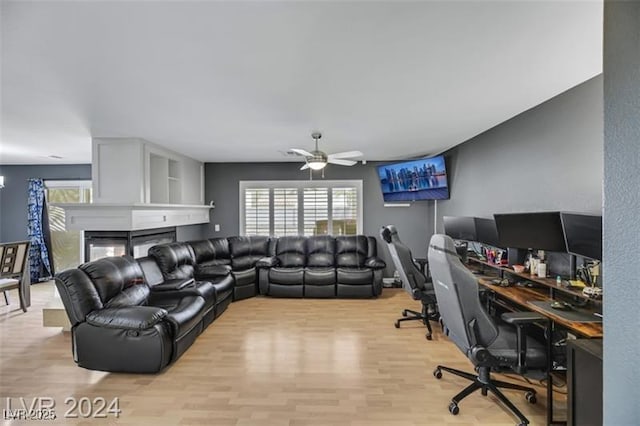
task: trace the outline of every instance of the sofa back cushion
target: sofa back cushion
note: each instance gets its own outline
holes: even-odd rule
[[[112,307],[133,306],[145,304],[149,293],[149,289],[145,282],[141,269],[137,262],[133,258],[126,256],[121,257],[108,257],[80,265],[79,268],[87,275],[94,285],[105,307]]]
[[[281,237],[277,240],[276,249],[276,258],[277,256],[279,266],[284,267],[304,267],[306,263],[306,237],[302,236],[284,236],[286,237]]]
[[[193,269],[194,257],[193,251],[188,243],[180,242],[175,242],[173,243],[163,244],[154,246],[149,249],[148,254],[155,259],[165,279],[184,279],[193,278],[194,268]]]
[[[255,266],[256,262],[261,258],[269,255],[269,237],[255,236],[247,237],[240,236],[228,238],[229,246],[231,256],[231,262],[233,270],[242,270],[249,269]]]
[[[196,241],[190,241],[186,244],[189,244],[192,250],[194,257],[194,263],[199,264],[204,263],[214,258],[214,249],[212,243],[208,240],[198,240]]]
[[[336,237],[336,266],[339,267],[356,268],[363,267],[368,254],[368,240],[366,236],[360,235],[354,236],[340,236]]]
[[[319,236],[312,236],[307,238],[307,267],[334,267],[335,263],[335,238],[327,235],[321,235]]]
[[[227,238],[214,238],[209,240],[213,247],[213,259],[209,260],[208,264],[214,264],[227,265],[231,264],[231,256],[229,244]]]
[[[62,300],[71,323],[74,326],[79,323],[84,322],[87,314],[94,310],[103,309],[103,304],[99,294],[94,284],[84,271],[75,268],[66,270],[56,275],[55,280],[57,288]]]

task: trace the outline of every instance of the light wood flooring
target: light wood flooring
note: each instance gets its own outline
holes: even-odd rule
[[[0,414],[7,398],[47,396],[55,398],[59,424],[99,424],[316,425],[513,425],[517,420],[490,396],[484,397],[478,392],[461,402],[459,416],[450,415],[447,408],[451,397],[467,385],[467,381],[445,373],[441,380],[436,380],[431,373],[438,363],[472,372],[471,365],[460,351],[440,333],[440,327],[434,323],[434,341],[425,340],[425,328],[417,323],[403,324],[402,329],[394,329],[393,322],[404,308],[418,309],[420,305],[399,289],[385,289],[381,298],[369,300],[348,300],[282,299],[257,297],[235,303],[196,340],[195,344],[175,363],[158,375],[113,374],[86,370],[76,366],[72,360],[70,335],[55,328],[42,328],[42,310],[53,298],[53,284],[45,283],[32,286],[32,306],[25,315],[18,309],[16,292],[11,292],[12,306],[4,306],[0,298]],[[61,419],[67,407],[63,401],[69,396],[112,399],[118,396],[122,412],[119,418],[83,420]],[[534,424],[544,425],[546,400],[543,386],[538,386],[538,405],[529,405],[520,392],[505,392]]]

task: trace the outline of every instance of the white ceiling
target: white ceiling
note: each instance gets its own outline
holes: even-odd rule
[[[282,152],[292,147],[312,148],[311,130],[322,130],[321,148],[326,151],[362,150],[367,160],[391,160],[435,153],[454,146],[602,72],[602,3],[598,1],[512,2],[467,1],[431,2],[221,2],[215,1],[59,2],[14,2],[2,0],[1,104],[0,164],[90,163],[90,137],[141,137],[204,161],[287,161]]]

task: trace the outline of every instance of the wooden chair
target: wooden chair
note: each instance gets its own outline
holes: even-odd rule
[[[25,312],[27,311],[27,303],[25,295],[24,284],[28,285],[30,279],[28,272],[27,264],[30,241],[19,241],[21,242],[5,243],[0,244],[0,291],[3,292],[6,304],[9,305],[9,299],[6,291],[14,289],[18,289],[21,309]]]

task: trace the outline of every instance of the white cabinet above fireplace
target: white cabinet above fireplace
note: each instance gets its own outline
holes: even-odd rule
[[[93,202],[85,204],[55,204],[64,209],[67,229],[74,230],[107,231],[129,231],[208,223],[210,206],[204,204],[204,167],[203,163],[139,138],[94,138],[92,144],[92,176]]]
[[[137,138],[94,138],[92,144],[92,166],[93,198],[95,203],[128,203],[200,205],[204,204],[204,164],[198,161],[166,149],[148,141]]]

